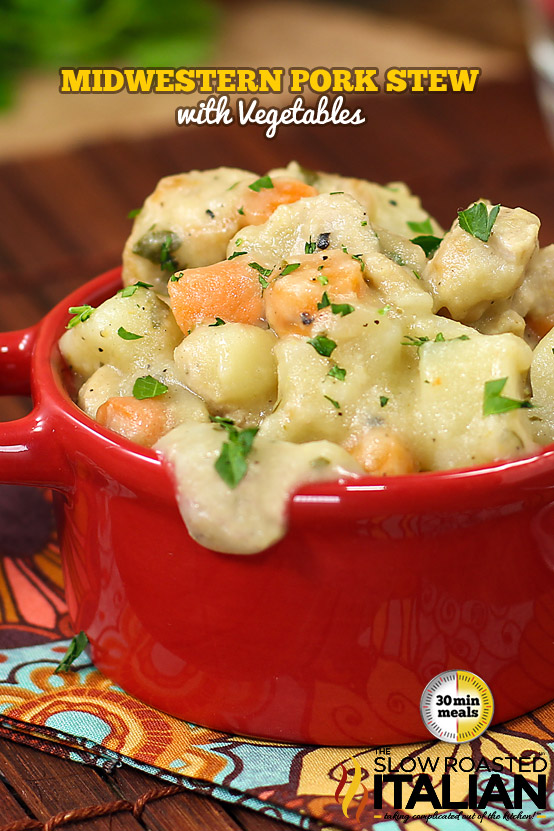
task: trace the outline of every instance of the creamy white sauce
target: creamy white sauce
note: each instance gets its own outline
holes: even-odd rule
[[[264,550],[285,536],[287,529],[287,504],[292,493],[301,485],[322,480],[338,480],[364,474],[362,469],[344,449],[329,441],[318,441],[299,444],[272,440],[257,436],[247,460],[249,470],[236,488],[232,489],[221,479],[214,466],[228,435],[223,429],[213,424],[184,424],[167,433],[154,447],[172,467],[176,481],[179,508],[190,535],[203,546],[224,553],[253,554]]]

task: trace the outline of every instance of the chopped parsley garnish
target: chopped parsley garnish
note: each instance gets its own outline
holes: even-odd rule
[[[118,332],[117,331],[118,336],[125,340],[134,340],[143,338],[143,336],[132,332],[127,331],[124,327],[119,327]]]
[[[413,270],[413,273],[416,278],[416,279],[421,280],[421,275],[415,270]]]
[[[318,310],[328,307],[330,307],[333,314],[339,314],[337,315],[345,316],[351,313],[355,310],[353,306],[349,304],[335,304],[330,302],[327,292],[325,291],[322,296],[321,300],[317,305]]]
[[[362,221],[361,224],[362,227],[364,227],[368,225],[368,222],[366,221]]]
[[[404,341],[402,341],[401,345],[421,347],[425,343],[430,341],[429,337],[425,336],[418,337],[414,337],[410,335],[406,335]]]
[[[486,381],[484,387],[483,410],[483,416],[494,414],[500,414],[521,408],[532,408],[533,404],[529,400],[522,401],[502,396],[501,393],[507,383],[508,377]]]
[[[67,671],[74,661],[82,654],[88,643],[88,637],[83,630],[79,634],[73,637],[62,659],[54,670],[54,674],[61,672]]]
[[[427,258],[432,257],[439,247],[442,241],[442,238],[432,235],[421,235],[411,239],[411,242],[421,247],[424,251]]]
[[[320,283],[323,286],[327,285],[329,281],[327,276],[322,273],[323,265],[322,265],[318,267],[318,272],[316,276],[317,279]]]
[[[346,369],[342,368],[337,365],[332,366],[327,374],[331,377],[344,382],[346,375]]]
[[[311,237],[311,235],[309,239],[310,240],[305,243],[304,251],[305,249],[305,254],[312,254],[316,251],[317,245],[315,241],[312,241]]]
[[[160,265],[162,270],[171,272],[172,273],[176,271],[179,267],[178,263],[174,258],[171,253],[175,248],[172,234],[167,234],[167,235],[161,247],[160,254]]]
[[[377,313],[380,315],[386,315],[390,310],[391,306],[388,304],[383,307],[379,309]]]
[[[389,400],[389,398],[385,396],[380,396],[380,405],[382,408],[385,407]]]
[[[353,259],[359,262],[362,273],[365,271],[365,263],[363,260],[363,256],[360,254],[356,255],[351,255]]]
[[[176,282],[181,279],[182,275],[183,277],[183,272],[178,272],[180,273],[176,273],[172,274],[169,280],[171,282]]]
[[[232,420],[215,416],[211,420],[227,431],[228,439],[222,446],[218,457],[214,464],[215,469],[223,481],[231,488],[235,488],[245,476],[247,471],[247,457],[251,451],[254,439],[258,431],[257,427],[244,429],[239,431]]]
[[[319,234],[317,242],[317,249],[324,250],[328,248],[330,243],[330,232],[325,232],[320,234]]]
[[[244,255],[245,255],[249,252],[243,251],[234,251],[228,258],[228,260],[231,260],[237,257]]]
[[[336,410],[340,409],[340,403],[329,396],[324,394],[324,398],[328,400],[333,406]]]
[[[156,397],[166,393],[168,391],[168,387],[151,376],[149,375],[137,378],[134,384],[132,393],[135,399],[141,400]]]
[[[258,192],[263,189],[270,189],[274,188],[272,180],[269,176],[265,175],[266,176],[261,177],[251,184],[249,185],[249,189]]]
[[[242,205],[241,207],[237,209],[238,214],[240,215],[244,215],[244,208]]]
[[[210,209],[206,209],[205,213],[213,219],[215,218],[215,216],[214,212]]]
[[[258,278],[263,290],[266,289],[269,284],[267,278],[271,276],[272,272],[272,269],[267,269],[255,262],[251,262],[247,265],[252,268],[258,271]]]
[[[238,246],[242,245],[243,241],[243,239],[241,238],[237,238],[235,241],[235,246],[239,247]]]
[[[438,332],[432,342],[429,337],[425,336],[413,337],[409,335],[405,336],[406,340],[402,342],[402,345],[421,347],[425,343],[429,342],[440,343],[449,341],[460,340],[464,341],[470,339],[469,336],[464,334],[453,338],[446,339],[442,332]]]
[[[141,207],[130,210],[127,215],[127,218],[132,219],[133,219],[138,216],[141,212],[142,211],[142,207]]]
[[[338,191],[336,192],[330,192],[329,196],[330,195],[340,195],[345,193],[342,191]]]
[[[78,324],[87,320],[91,315],[95,308],[87,304],[82,306],[70,307],[67,311],[74,316],[69,321],[66,327],[68,329],[75,327]]]
[[[404,260],[401,256],[401,255],[396,252],[393,251],[388,254],[389,259],[390,259],[397,264],[401,266],[405,266],[406,264]]]
[[[321,334],[307,341],[319,354],[326,357],[330,357],[337,345],[334,341],[322,334]]]
[[[137,282],[130,286],[126,286],[118,292],[118,295],[124,298],[128,297],[133,296],[139,287],[146,288],[148,289],[153,287],[152,285],[141,281],[137,281]]]
[[[209,324],[209,327],[215,327],[223,325],[225,325],[226,322],[222,319],[216,316],[215,321],[213,324]]]
[[[290,263],[285,266],[281,272],[281,276],[285,276],[293,272],[300,267],[300,263]]]
[[[408,221],[407,224],[410,230],[417,234],[426,235],[433,235],[433,230],[431,222],[429,217],[421,222]]]
[[[484,242],[488,241],[501,206],[498,204],[494,206],[488,211],[484,202],[478,202],[467,209],[462,211],[458,211],[459,223],[461,228],[478,239]]]

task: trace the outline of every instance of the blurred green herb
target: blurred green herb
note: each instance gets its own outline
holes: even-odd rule
[[[216,4],[210,0],[157,0],[156,4],[145,0],[21,0],[4,0],[0,4],[0,109],[12,103],[14,83],[21,72],[31,69],[56,69],[60,67],[106,65],[164,67],[197,66],[209,56],[209,48],[215,36],[219,17]]]

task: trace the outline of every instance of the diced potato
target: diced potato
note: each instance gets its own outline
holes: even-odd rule
[[[426,268],[423,277],[433,293],[435,312],[445,307],[453,318],[466,322],[475,321],[483,315],[488,304],[493,301],[511,297],[522,282],[526,268],[537,247],[537,240],[540,223],[536,216],[520,208],[513,209],[502,207],[494,224],[488,242],[483,242],[462,228],[457,218]]]
[[[534,350],[530,373],[530,377],[533,396],[532,401],[535,407],[530,413],[532,429],[538,441],[545,443],[554,441],[554,328],[538,343]]]
[[[119,293],[106,301],[93,311],[89,318],[68,329],[61,338],[59,344],[61,352],[71,369],[84,378],[90,377],[97,369],[107,364],[127,374],[135,369],[144,369],[146,374],[153,364],[163,363],[172,364],[172,353],[183,336],[167,305],[157,298],[153,291],[139,287],[131,296],[125,297]],[[136,339],[125,339],[121,330],[140,337]]]
[[[323,334],[336,344],[329,357],[319,354],[313,344],[298,336],[288,336],[279,340],[274,350],[278,363],[279,386],[278,407],[264,419],[260,429],[261,435],[297,442],[324,439],[341,443],[352,433],[362,432],[368,425],[384,422],[385,413],[380,403],[380,396],[396,395],[404,379],[405,363],[401,348],[402,331],[400,321],[387,313],[361,308],[346,316],[332,315],[325,320],[326,330],[312,331],[312,342]],[[336,374],[337,368],[346,372]]]
[[[236,323],[229,323],[219,326],[198,326],[175,351],[175,361],[180,378],[191,390],[203,398],[213,414],[233,414],[240,421],[240,411],[249,410],[259,415],[270,410],[276,401],[277,391],[277,377],[276,362],[273,352],[276,339],[273,333],[252,325]]]
[[[410,423],[413,434],[413,446],[423,469],[433,470],[478,465],[532,451],[534,447],[526,409],[517,409],[497,414],[483,415],[485,382],[493,380],[508,378],[501,396],[519,400],[525,399],[524,381],[531,362],[532,351],[521,339],[511,334],[485,336],[473,331],[467,340],[449,340],[445,334],[445,342],[426,342],[419,349],[419,387]]]

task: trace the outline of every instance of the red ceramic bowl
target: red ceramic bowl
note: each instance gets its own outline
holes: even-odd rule
[[[422,688],[438,671],[467,668],[484,678],[492,690],[498,723],[554,698],[554,449],[548,448],[535,456],[480,468],[385,479],[370,477],[343,484],[313,484],[296,493],[290,504],[290,526],[286,538],[265,552],[251,556],[224,555],[198,546],[188,535],[177,508],[171,475],[153,451],[145,450],[100,427],[77,408],[65,391],[57,342],[67,323],[69,306],[100,303],[120,287],[120,270],[114,270],[83,286],[52,310],[36,328],[0,336],[1,393],[22,393],[30,386],[36,406],[31,415],[0,426],[0,481],[53,486],[69,607],[75,630],[88,632],[95,665],[130,693],[174,715],[216,729],[303,743],[363,745],[405,742],[429,737],[418,712]]]

